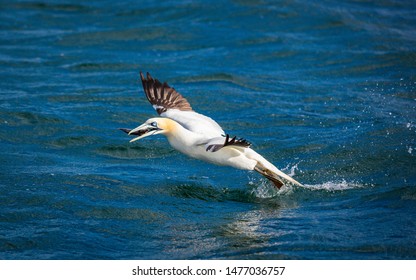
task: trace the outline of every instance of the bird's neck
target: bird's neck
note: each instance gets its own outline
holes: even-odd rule
[[[167,124],[169,128],[166,132],[167,133],[164,133],[172,147],[182,152],[183,149],[188,147],[188,148],[193,146],[199,140],[200,136],[197,134],[185,128],[180,124],[175,121],[168,119]]]

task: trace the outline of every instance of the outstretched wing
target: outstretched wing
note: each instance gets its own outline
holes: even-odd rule
[[[147,98],[159,115],[160,115],[170,109],[177,109],[183,111],[193,111],[188,101],[179,93],[175,89],[171,87],[165,82],[162,84],[159,80],[155,79],[148,73],[146,79],[141,71],[140,73],[141,79],[145,94]]]
[[[169,118],[174,120],[190,131],[204,135],[209,138],[220,137],[224,132],[220,126],[215,121],[208,117],[193,111],[191,106],[187,100],[178,92],[173,88],[169,86],[166,82],[162,83],[158,80],[153,78],[148,72],[145,78],[141,71],[140,75],[145,95],[156,111],[160,116]]]

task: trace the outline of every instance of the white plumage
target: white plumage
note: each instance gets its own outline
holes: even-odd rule
[[[207,138],[211,138],[218,137],[225,134],[222,128],[212,119],[208,117],[193,111],[181,111],[177,109],[170,109],[160,115],[164,117],[174,120],[180,124],[185,128],[195,133],[203,135]]]
[[[297,185],[302,186],[301,184],[278,169],[271,163],[262,156],[250,148],[250,143],[243,139],[230,138],[214,120],[206,116],[195,112],[185,98],[166,83],[162,83],[156,79],[153,79],[148,72],[146,79],[141,72],[140,74],[145,94],[147,98],[161,117],[149,119],[143,124],[132,130],[128,129],[121,129],[130,135],[136,135],[137,137],[131,140],[132,142],[151,135],[162,134],[166,136],[171,146],[175,149],[191,157],[219,165],[230,166],[240,169],[247,170],[255,170],[273,182],[276,187],[280,188],[283,184],[282,179]]]

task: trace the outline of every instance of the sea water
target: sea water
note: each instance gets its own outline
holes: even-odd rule
[[[0,259],[416,259],[416,110],[416,6],[414,1],[298,1],[1,1],[0,9]],[[195,111],[212,117],[231,135],[245,138],[253,143],[253,148],[285,172],[304,184],[303,188],[288,185],[279,190],[256,173],[215,166],[189,158],[173,150],[163,136],[155,136],[133,143],[119,128],[134,128],[156,114],[144,96],[139,79],[139,71],[147,72],[174,87],[187,98]]]

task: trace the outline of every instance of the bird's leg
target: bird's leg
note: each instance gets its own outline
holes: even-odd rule
[[[275,186],[279,189],[283,186],[283,185],[282,181],[278,178],[278,176],[268,169],[264,167],[261,163],[257,163],[254,169],[256,171],[271,181],[272,181]]]

